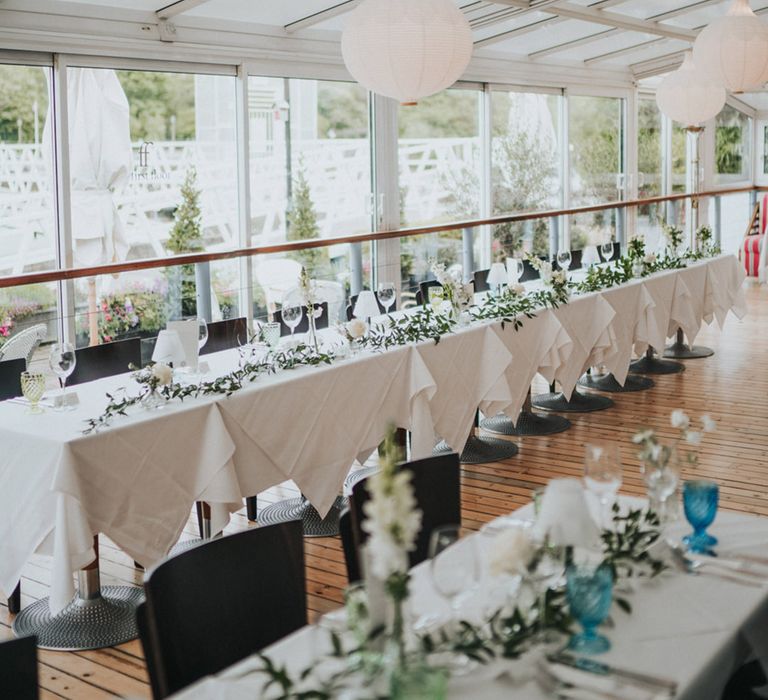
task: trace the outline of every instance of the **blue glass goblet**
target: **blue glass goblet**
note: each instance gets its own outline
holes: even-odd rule
[[[691,552],[698,553],[708,553],[717,542],[716,538],[706,533],[706,528],[714,521],[717,511],[719,496],[719,489],[717,484],[711,481],[700,480],[702,481],[686,481],[683,486],[683,502],[685,514],[688,521],[694,529],[693,533],[684,537],[683,541]]]
[[[566,594],[571,614],[577,619],[583,628],[583,632],[572,637],[568,645],[569,649],[584,654],[598,654],[608,651],[611,647],[610,641],[605,637],[597,633],[596,629],[607,617],[611,607],[613,579],[609,568],[604,566],[595,567],[589,566],[574,565],[568,568],[566,576],[567,581]]]

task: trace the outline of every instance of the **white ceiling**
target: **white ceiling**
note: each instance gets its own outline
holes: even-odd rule
[[[554,66],[573,66],[627,72],[639,80],[670,70],[676,66],[698,30],[727,10],[731,0],[495,0],[454,0],[470,21],[476,41],[475,57],[502,58]],[[156,11],[173,4],[171,21],[179,27],[201,27],[208,23],[219,28],[232,24],[241,32],[257,26],[275,36],[339,38],[347,13],[360,0],[181,0],[176,4],[171,0],[0,0],[0,12],[7,10],[110,19],[112,14],[157,22]],[[751,0],[752,9],[768,17],[768,0]],[[763,94],[743,97],[760,109],[768,100]],[[297,28],[290,24],[308,19]],[[337,8],[327,15],[322,13],[332,8]]]

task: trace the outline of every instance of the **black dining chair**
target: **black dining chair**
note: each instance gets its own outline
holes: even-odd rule
[[[20,376],[26,369],[26,361],[23,357],[18,359],[0,361],[0,400],[4,400],[20,396],[21,395]]]
[[[129,371],[129,364],[141,366],[141,340],[136,338],[76,349],[76,365],[74,370],[67,381],[67,385],[75,385],[127,372]]]
[[[474,272],[473,284],[474,284],[474,290],[478,293],[488,291],[490,288],[487,282],[487,278],[490,271],[490,269],[485,269],[483,270],[479,270]]]
[[[409,555],[410,567],[428,559],[431,534],[437,527],[461,523],[460,472],[459,456],[455,453],[404,463],[401,468],[413,474],[411,482],[418,508],[422,511],[422,524],[414,550]],[[362,570],[358,554],[369,536],[362,528],[364,517],[363,507],[369,498],[366,478],[356,483],[349,498],[348,520],[340,529],[350,583],[359,580]]]
[[[0,642],[0,696],[11,700],[36,700],[38,696],[38,676],[37,639],[34,635],[16,639]]]
[[[523,258],[523,272],[519,279],[520,284],[521,283],[533,280],[538,279],[540,276],[539,272],[527,258]],[[541,258],[542,260],[546,260],[546,258]]]
[[[200,351],[200,355],[208,354],[229,349],[236,348],[240,345],[246,344],[249,340],[248,335],[247,323],[245,317],[237,318],[208,323],[208,338],[206,344]]]
[[[316,329],[319,330],[329,327],[328,304],[326,301],[315,305],[315,309],[322,309],[322,314],[316,320]],[[273,315],[274,322],[280,323],[280,335],[285,336],[290,335],[291,331],[288,325],[282,320],[282,310],[276,310]],[[309,322],[306,312],[306,308],[302,307],[303,310],[302,317],[294,332],[297,333],[305,333],[309,331]]]
[[[619,259],[621,255],[621,246],[620,242],[613,242],[613,255],[610,261],[615,261]],[[606,262],[605,256],[603,254],[599,245],[598,247],[598,254],[600,258],[601,262]]]
[[[167,697],[205,676],[218,672],[292,633],[307,623],[304,551],[301,522],[291,521],[247,531],[207,541],[163,562],[148,574],[144,583],[146,602],[137,619],[155,700]]]

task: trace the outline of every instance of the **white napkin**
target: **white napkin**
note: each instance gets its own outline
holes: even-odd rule
[[[541,508],[534,530],[541,536],[548,534],[551,544],[558,546],[578,546],[587,548],[600,547],[600,530],[592,518],[586,501],[581,483],[575,479],[553,479],[548,484],[542,499]]]

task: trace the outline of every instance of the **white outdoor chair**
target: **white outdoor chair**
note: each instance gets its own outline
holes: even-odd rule
[[[28,365],[35,351],[40,344],[47,336],[47,328],[46,324],[38,324],[15,334],[9,338],[0,350],[0,360],[25,359]]]

